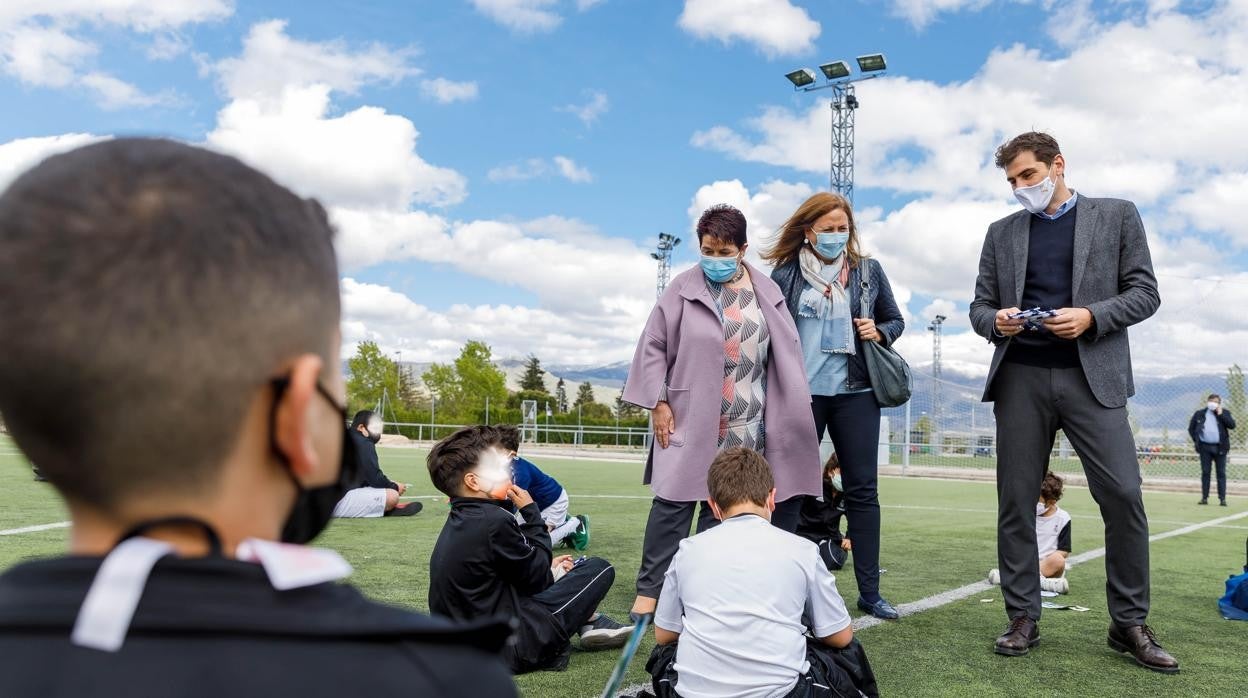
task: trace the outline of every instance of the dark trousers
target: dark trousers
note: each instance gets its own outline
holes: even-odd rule
[[[1196,446],[1199,454],[1201,467],[1201,487],[1202,499],[1207,499],[1210,491],[1211,468],[1216,464],[1217,492],[1220,500],[1226,500],[1226,473],[1227,453],[1220,452],[1220,445],[1201,442]]]
[[[1107,603],[1112,620],[1123,627],[1143,623],[1149,610],[1149,552],[1148,525],[1142,500],[1140,470],[1126,408],[1106,408],[1094,398],[1081,368],[1050,369],[1004,362],[996,375],[992,388],[997,426],[998,554],[1003,594],[1008,616],[1024,613],[1036,620],[1042,615],[1034,512],[1058,428],[1064,432],[1080,459],[1093,497],[1099,507],[1105,527]]]
[[[568,572],[551,586],[531,598],[547,608],[568,637],[576,634],[596,613],[597,608],[612,586],[615,576],[614,569],[606,560],[599,558],[588,558]]]
[[[700,533],[718,524],[707,502],[677,502],[654,497],[644,533],[642,557],[637,580],[637,595],[657,599],[662,589],[665,574],[678,548],[680,541],[688,536],[696,507],[698,511],[696,533]],[[792,532],[796,530],[800,515],[801,497],[794,497],[777,504],[771,520],[776,527]]]
[[[879,695],[875,677],[860,643],[855,638],[846,648],[836,649],[808,637],[807,642],[807,661],[811,665],[806,674],[799,677],[797,683],[784,698],[830,698],[834,696],[864,696],[874,697]],[[678,647],[677,642],[665,645],[656,645],[646,665],[646,671],[650,674],[655,698],[680,698],[677,690],[678,676],[674,666]]]
[[[812,402],[817,438],[822,441],[826,428],[832,441],[840,463],[847,523],[846,537],[852,541],[854,570],[860,594],[871,603],[879,598],[880,512],[878,497],[878,438],[880,422],[880,408],[872,391],[832,396],[813,396]]]

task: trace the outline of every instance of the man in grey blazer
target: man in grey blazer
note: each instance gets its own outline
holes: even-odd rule
[[[983,401],[993,401],[997,423],[998,551],[1002,588],[1011,624],[995,643],[996,653],[1020,657],[1039,642],[1038,622],[1041,610],[1035,511],[1057,429],[1062,430],[1078,454],[1105,523],[1107,596],[1111,620],[1108,645],[1132,656],[1140,665],[1164,673],[1178,673],[1178,662],[1161,648],[1152,630],[1145,623],[1149,607],[1149,536],[1134,441],[1126,411],[1126,401],[1134,392],[1127,328],[1155,314],[1160,302],[1145,232],[1136,207],[1129,201],[1079,196],[1064,183],[1065,162],[1056,141],[1047,134],[1030,132],[1019,136],[999,148],[995,158],[1025,209],[988,226],[969,318],[975,331],[996,346],[986,384]],[[1035,307],[1055,309],[1057,314],[1034,324],[1010,315]]]

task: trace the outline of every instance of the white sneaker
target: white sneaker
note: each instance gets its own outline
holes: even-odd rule
[[[995,568],[989,571],[988,576],[988,582],[992,585],[1000,585],[1001,583],[999,570]]]
[[[1068,579],[1064,577],[1052,578],[1041,577],[1040,582],[1041,589],[1044,591],[1054,592],[1060,594],[1069,594],[1069,584]]]

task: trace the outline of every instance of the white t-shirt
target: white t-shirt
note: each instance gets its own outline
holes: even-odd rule
[[[654,621],[656,626],[680,634],[675,667],[678,676],[677,691],[682,698],[775,698],[787,694],[807,670],[804,615],[810,620],[815,637],[825,637],[845,629],[852,622],[831,573],[825,567],[814,543],[779,529],[757,515],[743,515],[728,519],[718,526],[683,541],[666,574]]]
[[[1059,507],[1055,507],[1054,513],[1046,517],[1037,515],[1036,522],[1037,544],[1039,556],[1042,559],[1058,550],[1071,551],[1071,516]]]

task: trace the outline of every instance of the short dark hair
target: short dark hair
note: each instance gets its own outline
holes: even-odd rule
[[[505,449],[500,430],[490,426],[477,425],[460,429],[434,445],[427,457],[427,466],[432,483],[438,490],[451,497],[459,496],[464,475],[477,466],[481,454],[489,448]]]
[[[729,204],[718,204],[706,209],[699,219],[696,228],[698,239],[700,244],[704,236],[710,236],[717,240],[733,242],[738,247],[744,246],[747,242],[747,222],[741,211]]]
[[[1055,157],[1061,153],[1057,140],[1047,133],[1033,131],[1020,134],[998,148],[995,155],[995,163],[998,168],[1005,169],[1021,153],[1025,151],[1031,151],[1037,160],[1049,166],[1053,164]]]
[[[315,352],[331,367],[337,352],[340,295],[331,226],[321,205],[296,195],[235,158],[168,140],[128,138],[94,144],[49,158],[16,179],[0,197],[0,388],[0,412],[19,447],[66,498],[114,514],[127,499],[172,489],[207,490],[217,484],[220,463],[234,445],[250,402],[289,358]]]
[[[1061,499],[1063,494],[1064,481],[1062,478],[1051,471],[1046,471],[1041,488],[1041,497],[1047,502],[1055,502]]]
[[[518,451],[520,446],[521,438],[521,433],[519,428],[513,425],[499,425],[495,427],[499,433],[503,447],[509,451]]]
[[[356,430],[359,426],[363,425],[367,427],[368,423],[376,413],[371,410],[359,410],[354,416],[350,425],[350,430]]]
[[[721,510],[748,501],[759,506],[765,506],[770,493],[775,487],[773,474],[769,465],[763,456],[755,451],[744,447],[732,447],[718,454],[711,464],[707,478],[709,495]]]
[[[1219,400],[1220,402],[1221,398],[1220,395],[1215,393],[1211,393],[1208,397],[1207,400],[1215,399],[1215,398]]]
[[[824,467],[824,471],[825,475],[834,469],[839,469],[840,467],[838,455],[834,450],[825,462]]]

